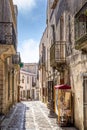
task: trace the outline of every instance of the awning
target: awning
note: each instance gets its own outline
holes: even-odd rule
[[[56,89],[71,89],[71,86],[64,84],[60,84],[62,85],[57,85],[53,87]]]

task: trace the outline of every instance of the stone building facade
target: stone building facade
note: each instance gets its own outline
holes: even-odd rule
[[[48,44],[47,39],[48,41],[47,34],[47,28],[46,28],[41,39],[39,47],[39,58],[40,56],[39,63],[39,82],[40,92],[40,96],[39,96],[41,101],[45,102],[46,104],[47,102],[47,78],[46,80],[47,77],[47,72],[48,74],[47,70],[48,72],[47,67],[48,62],[47,57],[47,50],[48,52],[47,48]]]
[[[39,89],[38,84],[37,80],[38,82],[37,77],[38,71],[38,67],[36,63],[24,63],[24,65],[22,69],[21,67],[20,74],[20,99],[23,100],[29,100],[27,99],[38,100],[39,98]]]
[[[6,114],[12,105],[18,101],[19,99],[18,95],[19,85],[19,75],[20,65],[19,67],[20,61],[20,55],[21,54],[17,53],[17,20],[17,16],[18,10],[17,12],[17,7],[13,5],[13,1],[11,0],[0,0],[0,114]]]
[[[47,89],[48,87],[47,92],[50,93],[50,92],[54,94],[53,86],[59,84],[67,84],[71,86],[72,96],[73,101],[72,106],[73,112],[72,110],[73,120],[73,124],[80,130],[86,130],[87,128],[87,98],[86,94],[87,88],[87,33],[87,0],[48,0],[47,3],[47,39],[48,45],[47,49],[49,50],[48,53],[48,65],[47,70],[50,72],[49,76],[51,81],[54,81],[52,86],[50,82],[50,86],[48,83]],[[50,96],[53,98],[52,96],[48,94],[48,98]]]

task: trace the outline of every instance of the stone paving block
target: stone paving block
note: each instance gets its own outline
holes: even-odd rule
[[[2,122],[2,130],[76,130],[75,128],[65,127],[66,128],[58,127],[58,126],[56,122],[56,118],[54,119],[55,118],[50,118],[48,117],[49,111],[49,110],[46,106],[45,104],[44,104],[39,101],[31,101],[27,102],[28,101],[24,102],[23,102],[16,105],[16,111],[12,113],[14,113],[12,117],[11,111],[10,114],[6,117],[10,117],[6,119]]]
[[[28,129],[23,129],[26,130],[36,130],[36,128],[30,128]]]
[[[0,128],[0,130],[8,130],[5,128]]]
[[[36,128],[34,127],[25,127],[25,130],[29,130],[27,129],[32,130],[36,130]]]
[[[50,128],[40,128],[39,126],[39,130],[53,130]]]
[[[1,127],[5,127],[4,126],[9,124],[9,119],[5,119],[1,124]]]
[[[9,128],[6,130],[21,130],[18,128]]]

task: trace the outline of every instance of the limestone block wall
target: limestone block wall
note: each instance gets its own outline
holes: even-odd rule
[[[0,0],[0,21],[5,22],[10,22],[12,18],[11,13],[10,7],[9,0],[2,0],[4,1]]]
[[[72,7],[74,8],[71,8],[69,13],[68,15],[70,15],[70,31],[70,33],[68,29],[69,29],[68,25],[69,25],[68,23],[67,26],[67,32],[66,30],[67,36],[67,42],[68,40],[68,35],[69,37],[71,33],[71,44],[68,41],[67,51],[68,57],[68,59],[69,57],[68,62],[70,62],[70,78],[71,84],[73,95],[73,101],[74,101],[73,103],[74,107],[73,105],[74,111],[74,122],[78,129],[79,127],[79,130],[84,130],[84,112],[83,107],[84,109],[83,102],[83,94],[84,96],[83,89],[83,77],[82,75],[87,72],[87,58],[86,54],[83,55],[81,51],[77,50],[75,50],[75,41],[74,37],[75,39],[74,26],[74,19],[75,13],[77,13],[86,1],[82,0],[76,0],[78,1],[73,1],[73,3],[71,6],[70,0],[68,4],[69,4],[69,8]],[[67,16],[66,23],[68,22],[68,16]],[[71,45],[71,49],[70,46]]]
[[[15,69],[14,80],[14,100],[16,104],[18,100],[18,74],[16,70]]]
[[[3,103],[4,99],[3,94],[4,89],[3,86],[3,63],[0,58],[0,113],[4,112],[3,111]]]
[[[18,81],[17,76],[14,72],[12,68],[11,59],[7,59],[5,60],[0,60],[0,113],[2,113],[6,114],[12,105],[18,101],[18,90],[17,81],[17,79]]]
[[[64,35],[64,39],[66,42],[66,50],[67,66],[69,71],[68,73],[66,69],[65,72],[65,77],[68,76],[70,77],[64,78],[66,84],[67,82],[71,84],[73,96],[74,120],[75,125],[80,129],[78,130],[84,130],[84,126],[83,112],[84,114],[83,107],[83,94],[84,96],[83,89],[83,79],[82,75],[85,73],[87,73],[87,54],[82,55],[81,51],[77,50],[75,50],[75,41],[74,18],[76,13],[80,10],[87,0],[59,0],[57,5],[53,12],[52,16],[51,16],[51,12],[52,12],[49,6],[51,5],[49,4],[48,7],[48,11],[47,9],[48,17],[48,43],[49,41],[48,49],[50,48],[51,42],[51,27],[50,29],[51,24],[55,24],[54,20],[55,21],[56,19],[56,23],[57,23],[55,27],[56,27],[55,30],[56,40],[60,40],[60,20],[61,16],[64,16],[65,19],[64,24],[64,31],[65,31]],[[49,63],[49,70],[51,70],[50,67],[50,60]],[[52,17],[52,20],[50,20],[50,16]],[[68,78],[70,78],[69,80],[68,82]],[[47,57],[50,57],[50,53],[49,56]],[[54,16],[55,14],[55,18]]]
[[[11,68],[9,71],[9,67],[7,63],[8,60],[6,60],[4,61],[3,70],[3,76],[4,74],[3,81],[3,87],[2,85],[3,89],[3,99],[4,97],[3,104],[3,112],[6,113],[7,113],[12,103],[12,83],[11,76],[12,78],[11,73]],[[8,76],[9,74],[9,78]]]
[[[73,101],[74,101],[73,103],[74,107],[73,105],[74,109],[74,122],[77,127],[78,128],[80,129],[78,130],[84,130],[84,125],[83,127],[84,123],[84,112],[83,107],[84,109],[83,103],[84,105],[83,100],[83,95],[84,97],[83,88],[83,74],[86,73],[87,73],[87,56],[80,53],[79,54],[72,56],[71,60],[70,61],[70,77],[72,90],[73,96]]]

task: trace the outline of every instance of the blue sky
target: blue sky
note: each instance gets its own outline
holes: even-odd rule
[[[39,46],[40,40],[42,36],[46,26],[46,14],[47,0],[13,0],[14,4],[16,4],[18,7],[18,50],[21,54],[22,63],[23,62],[27,62],[25,63],[32,62],[38,62],[39,58]]]

